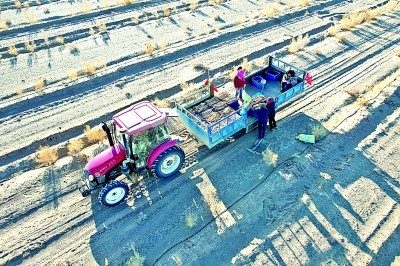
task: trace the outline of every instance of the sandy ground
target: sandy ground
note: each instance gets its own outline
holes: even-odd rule
[[[132,244],[145,258],[148,265],[390,265],[399,255],[400,179],[399,160],[400,108],[400,59],[394,55],[399,49],[399,9],[345,33],[345,40],[339,43],[336,37],[324,37],[323,31],[344,14],[360,10],[371,4],[379,5],[388,1],[315,1],[311,7],[290,9],[271,20],[253,19],[239,25],[235,22],[239,13],[248,16],[261,12],[266,1],[228,1],[221,6],[214,7],[203,1],[196,12],[188,11],[188,2],[172,1],[170,18],[150,17],[152,9],[161,11],[164,1],[146,1],[127,6],[103,8],[101,3],[93,3],[92,13],[70,16],[68,6],[76,8],[75,1],[43,2],[36,6],[33,0],[30,8],[39,12],[41,21],[37,26],[28,24],[11,8],[2,11],[1,19],[10,19],[14,24],[9,30],[0,32],[1,69],[0,136],[0,235],[0,265],[123,265],[133,256]],[[33,153],[39,145],[60,143],[81,134],[84,123],[94,124],[133,102],[146,97],[167,96],[177,92],[180,83],[191,80],[198,82],[204,78],[203,72],[193,70],[193,64],[201,62],[210,66],[211,73],[221,85],[224,81],[225,71],[244,57],[253,60],[273,53],[288,62],[302,66],[314,74],[315,84],[294,101],[288,103],[278,113],[278,129],[270,133],[255,151],[250,151],[257,133],[237,134],[211,151],[189,138],[184,147],[195,163],[173,179],[163,180],[147,179],[124,204],[111,209],[103,208],[97,201],[97,192],[90,198],[82,198],[75,186],[84,163],[73,157],[65,156],[50,167],[34,168]],[[64,34],[66,39],[65,47],[38,45],[36,54],[21,53],[16,60],[2,53],[10,43],[21,43],[27,35],[38,40],[42,26],[53,36]],[[93,77],[69,81],[65,77],[68,68],[82,68],[85,62],[100,57],[107,63],[107,68]],[[308,32],[312,41],[304,51],[291,55],[284,51],[291,37]],[[95,18],[109,20],[109,42],[104,42],[100,35],[92,36],[85,34]],[[15,95],[15,87],[31,83],[41,77],[49,78],[49,84],[42,93],[26,91],[23,95]],[[294,137],[301,133],[311,133],[313,127],[323,128],[326,135],[313,145],[298,142]],[[152,40],[157,43],[159,37],[169,44],[166,49],[150,57],[142,54],[145,41]],[[267,147],[279,156],[275,165],[267,165],[260,154]],[[222,25],[220,33],[204,34],[204,28],[211,20]],[[130,18],[147,11],[148,21],[133,25]],[[345,91],[354,87],[360,89],[359,100]],[[80,53],[74,56],[67,47],[73,44],[79,46]],[[195,226],[187,227],[187,216],[195,217]],[[187,25],[192,29],[182,41],[182,31]],[[48,68],[48,54],[52,55],[52,67]],[[223,22],[213,20],[216,13]],[[46,15],[41,11],[47,8],[51,11]],[[36,57],[29,66],[29,57]]]

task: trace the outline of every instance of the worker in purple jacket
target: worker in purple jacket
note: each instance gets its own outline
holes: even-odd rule
[[[266,103],[266,108],[268,109],[268,113],[269,125],[271,131],[275,128],[276,128],[275,113],[276,113],[275,108],[275,103],[274,98],[269,98]]]
[[[268,110],[266,107],[265,103],[262,103],[257,106],[258,107],[253,108],[253,113],[256,118],[257,118],[258,122],[258,137],[260,141],[263,137],[264,138],[266,130],[266,125],[268,121]]]

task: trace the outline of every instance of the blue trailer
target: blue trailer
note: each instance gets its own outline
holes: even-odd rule
[[[257,120],[252,116],[244,115],[240,115],[240,109],[228,115],[223,117],[214,123],[210,124],[202,120],[191,111],[190,108],[208,100],[214,96],[214,92],[207,88],[203,88],[188,95],[176,102],[176,106],[179,120],[187,129],[191,134],[203,143],[210,149],[225,140],[234,134],[241,130],[246,130],[246,133],[255,128],[257,124]],[[271,97],[275,98],[276,108],[280,108],[282,104],[286,102],[304,91],[306,72],[302,69],[270,56],[268,59],[268,65],[257,71],[253,72],[246,76],[246,85],[245,90],[250,96],[255,97],[262,95],[268,98]],[[281,90],[281,79],[284,73],[289,70],[294,70],[297,80],[297,84],[290,89],[282,93]],[[263,94],[261,93],[260,88],[257,83],[260,79],[260,77],[266,79],[266,82]]]

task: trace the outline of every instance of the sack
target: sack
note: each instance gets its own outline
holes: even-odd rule
[[[309,135],[301,134],[297,136],[296,135],[296,139],[297,139],[306,143],[310,143],[315,144],[315,136],[313,135]]]

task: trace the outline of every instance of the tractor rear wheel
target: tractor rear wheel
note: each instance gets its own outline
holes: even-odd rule
[[[106,207],[113,207],[119,204],[124,201],[128,194],[129,190],[127,183],[118,180],[116,181],[112,181],[106,184],[102,189],[99,194],[98,199],[101,204]]]
[[[154,162],[151,168],[152,172],[157,176],[161,178],[168,178],[172,176],[178,172],[181,168],[183,164],[185,159],[185,155],[183,151],[180,147],[176,146],[172,146],[174,147],[169,148],[159,155],[155,161]]]

